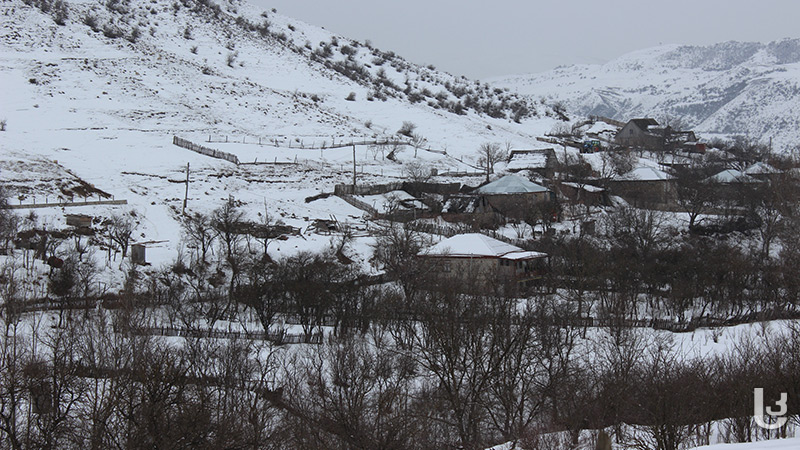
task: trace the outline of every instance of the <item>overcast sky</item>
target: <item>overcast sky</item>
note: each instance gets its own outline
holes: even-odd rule
[[[370,40],[378,48],[393,51],[414,63],[431,64],[452,74],[478,78],[543,71],[562,65],[577,63],[603,63],[631,51],[663,44],[691,44],[704,45],[731,40],[767,42],[788,37],[800,37],[800,0],[665,0],[657,2],[645,0],[495,0],[488,2],[449,0],[248,0],[267,9],[276,8],[278,12],[360,41]]]

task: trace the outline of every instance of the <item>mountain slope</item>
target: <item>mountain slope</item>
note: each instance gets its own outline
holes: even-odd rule
[[[570,112],[586,115],[601,115],[623,120],[638,117],[653,117],[681,121],[684,126],[693,128],[706,135],[742,135],[767,143],[771,137],[776,150],[787,151],[795,147],[800,135],[800,39],[788,39],[767,44],[730,42],[707,46],[663,46],[630,53],[603,65],[576,65],[538,74],[515,76],[492,80],[492,84],[526,94],[562,102]]]
[[[504,90],[409,63],[398,57],[272,12],[266,13],[241,2],[142,0],[56,0],[10,0],[0,5],[0,84],[0,119],[6,126],[0,133],[0,180],[10,191],[13,203],[72,200],[86,183],[117,199],[128,200],[128,207],[80,207],[81,212],[108,217],[111,209],[136,209],[143,220],[138,239],[169,242],[162,251],[163,258],[173,258],[180,241],[176,212],[180,210],[185,190],[186,167],[190,164],[189,211],[211,211],[231,195],[245,204],[252,219],[265,208],[288,224],[304,229],[316,218],[359,218],[362,212],[335,198],[306,204],[304,198],[351,181],[355,155],[359,183],[379,183],[401,178],[406,164],[419,162],[443,171],[473,172],[479,144],[486,142],[508,143],[518,149],[540,146],[535,140],[561,119],[550,107]],[[352,140],[410,139],[396,132],[407,122],[415,125],[414,133],[424,138],[419,151],[408,145],[395,149],[393,161],[386,157],[393,148],[320,149]],[[241,162],[265,161],[284,164],[237,166],[174,146],[173,135],[235,154]],[[63,226],[63,211],[39,210],[42,220],[56,228]],[[293,239],[289,248],[307,248],[313,240]]]
[[[302,122],[304,133],[311,135],[370,135],[376,133],[364,124],[389,116],[385,109],[408,109],[409,120],[419,113],[449,116],[465,115],[486,119],[500,119],[500,124],[553,114],[551,109],[507,92],[406,62],[395,55],[377,50],[273,13],[264,13],[236,0],[219,5],[207,0],[177,2],[124,0],[72,2],[30,0],[34,8],[15,1],[4,4],[4,51],[18,53],[13,65],[26,66],[26,78],[40,87],[37,94],[47,96],[68,95],[69,107],[84,110],[100,108],[104,114],[148,125],[156,115],[160,126],[175,129],[213,128],[217,132],[236,130],[254,135],[287,134]],[[52,17],[57,2],[68,16],[60,27]],[[147,113],[131,107],[138,103],[164,110]],[[392,134],[401,123],[389,123],[384,131]],[[131,97],[145,98],[131,104]]]

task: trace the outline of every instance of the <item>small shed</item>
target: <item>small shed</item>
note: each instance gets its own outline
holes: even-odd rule
[[[556,185],[560,194],[572,204],[581,204],[589,206],[606,206],[610,205],[610,201],[608,197],[608,191],[604,188],[584,183],[568,182],[561,182]]]

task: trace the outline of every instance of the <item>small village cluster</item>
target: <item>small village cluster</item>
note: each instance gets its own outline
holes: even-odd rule
[[[566,219],[578,224],[580,233],[594,234],[596,214],[606,208],[626,206],[688,215],[690,232],[702,232],[717,229],[707,224],[744,219],[748,213],[748,202],[785,178],[800,175],[791,161],[779,161],[781,169],[771,166],[768,152],[716,149],[699,140],[693,131],[684,131],[661,125],[653,118],[640,118],[623,122],[603,117],[593,117],[566,133],[554,133],[541,139],[542,149],[511,149],[504,156],[505,168],[498,174],[491,174],[494,179],[476,187],[455,183],[435,183],[432,175],[421,180],[375,185],[338,185],[335,193],[373,218],[407,223],[421,219],[439,220],[452,226],[438,231],[450,237],[417,256],[441,262],[434,267],[443,272],[481,278],[490,274],[515,281],[522,287],[535,286],[547,269],[547,254],[523,249],[532,245],[523,232],[517,240],[492,231],[505,224],[527,224],[530,237],[555,232],[553,224]],[[700,225],[702,214],[708,214],[705,228]]]

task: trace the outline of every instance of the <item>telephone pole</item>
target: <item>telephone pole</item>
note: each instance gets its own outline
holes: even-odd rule
[[[353,154],[353,193],[355,196],[356,180],[356,148],[355,143],[352,144]]]
[[[186,172],[185,191],[185,196],[183,202],[182,213],[185,214],[185,212],[187,204],[188,195],[189,183],[189,177],[190,163],[187,162]]]

